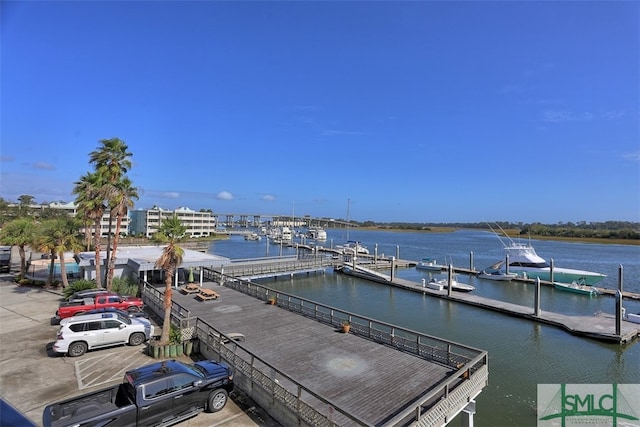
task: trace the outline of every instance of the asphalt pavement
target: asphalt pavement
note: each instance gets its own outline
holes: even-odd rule
[[[59,326],[51,324],[51,318],[54,314],[61,298],[61,293],[33,286],[17,286],[11,274],[1,274],[0,282],[0,397],[28,418],[36,426],[41,426],[43,409],[48,404],[120,383],[126,370],[157,361],[145,354],[145,346],[120,346],[91,351],[80,357],[72,358],[55,354],[51,350]],[[240,391],[236,390],[223,410],[215,414],[204,413],[176,425],[183,427],[225,426],[231,427],[278,426],[267,414]],[[192,361],[183,355],[182,360]]]

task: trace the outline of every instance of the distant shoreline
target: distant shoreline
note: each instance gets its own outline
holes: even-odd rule
[[[539,240],[560,241],[582,243],[611,244],[615,244],[636,246],[640,246],[640,240],[626,239],[585,238],[574,237],[554,236],[533,235],[525,236],[519,234],[519,230],[509,229],[504,231],[512,238],[527,239],[529,238]],[[460,230],[472,230],[491,231],[473,228],[437,227],[430,227],[424,230],[417,230],[414,228],[409,228],[405,229],[401,228],[371,227],[358,227],[359,230],[381,231],[402,232],[429,233],[449,233]]]

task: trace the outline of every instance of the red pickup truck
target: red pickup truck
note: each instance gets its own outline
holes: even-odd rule
[[[140,311],[144,308],[144,304],[141,298],[125,296],[121,296],[116,293],[105,293],[97,295],[93,298],[85,298],[81,300],[75,300],[61,303],[54,317],[55,321],[59,322],[62,319],[85,313],[87,311],[106,308],[113,308],[132,312],[136,312]]]

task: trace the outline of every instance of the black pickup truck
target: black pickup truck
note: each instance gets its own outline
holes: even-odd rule
[[[231,369],[227,365],[210,361],[201,361],[191,364],[173,360],[167,360],[127,371],[122,384],[49,405],[43,410],[43,427],[80,426],[168,426],[192,417],[202,411],[217,412],[224,407],[233,388],[233,377]]]

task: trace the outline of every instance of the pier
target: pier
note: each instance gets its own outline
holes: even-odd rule
[[[530,307],[479,296],[469,293],[440,291],[427,288],[423,284],[379,273],[362,278],[375,282],[408,290],[435,297],[449,300],[561,328],[572,334],[603,341],[621,344],[632,342],[640,336],[640,325],[620,319],[619,332],[616,327],[617,318],[614,314],[601,313],[596,316],[573,316],[536,309],[534,301]],[[308,254],[298,260],[295,256],[276,259],[270,258],[255,260],[243,260],[205,274],[209,280],[217,280],[215,274],[249,279],[285,276],[292,277],[297,274],[307,274],[321,272],[328,267],[337,268],[345,263],[342,257],[335,259],[320,255]],[[415,265],[413,261],[388,259],[377,259],[370,257],[358,257],[358,264],[378,271],[405,266]],[[454,272],[464,274],[477,274],[473,269],[454,268]],[[638,298],[637,294],[623,292],[623,298]],[[520,280],[536,287],[536,281],[529,279]],[[539,281],[541,286],[553,286],[550,282]],[[616,290],[611,290],[604,295],[615,296]]]
[[[207,282],[203,285],[219,294],[219,298],[209,301],[199,301],[191,294],[173,293],[172,323],[178,324],[186,339],[197,338],[199,350],[205,357],[225,362],[234,368],[234,382],[283,425],[362,426],[446,425],[461,412],[466,419],[467,425],[472,425],[476,399],[488,382],[488,354],[484,351],[399,327],[277,291],[264,286],[211,271],[218,282]],[[143,296],[146,306],[162,317],[164,313],[162,288],[145,285]],[[226,338],[226,334],[240,333],[246,338],[241,343]],[[344,321],[349,321],[351,329],[347,334],[339,331]],[[266,304],[271,298],[275,299],[275,305]]]

